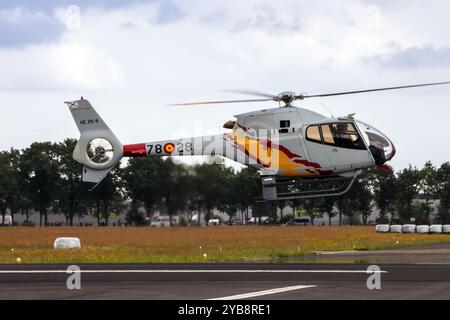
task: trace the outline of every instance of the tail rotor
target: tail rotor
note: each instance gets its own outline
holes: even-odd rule
[[[123,148],[120,142],[91,105],[88,100],[81,98],[80,100],[65,102],[68,106],[76,123],[81,135],[77,144],[73,152],[73,158],[79,163],[84,165],[82,178],[84,182],[100,183],[108,173],[112,169],[119,163],[123,155]]]

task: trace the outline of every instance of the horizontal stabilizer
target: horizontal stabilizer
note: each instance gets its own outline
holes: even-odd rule
[[[109,172],[110,168],[99,170],[90,169],[89,167],[84,166],[83,169],[82,179],[84,182],[97,183],[101,182]]]

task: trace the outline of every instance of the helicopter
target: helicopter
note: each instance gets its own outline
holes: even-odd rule
[[[82,181],[98,185],[113,168],[125,157],[186,156],[221,156],[258,170],[261,176],[262,197],[261,201],[269,201],[336,196],[340,196],[348,192],[362,170],[376,166],[387,168],[386,164],[396,155],[396,148],[391,140],[383,133],[371,125],[354,118],[354,114],[341,117],[327,117],[309,109],[293,106],[293,102],[311,98],[315,98],[450,84],[450,82],[440,82],[392,87],[311,95],[297,93],[289,91],[275,95],[249,90],[233,90],[234,93],[255,95],[260,98],[254,99],[194,102],[174,104],[170,106],[186,106],[231,103],[246,103],[275,101],[279,103],[279,107],[239,114],[223,125],[229,132],[222,134],[123,145],[87,100],[82,97],[78,100],[65,102],[69,108],[81,135],[73,151],[73,158],[83,166]]]

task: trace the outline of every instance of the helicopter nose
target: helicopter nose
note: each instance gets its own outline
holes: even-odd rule
[[[376,164],[382,165],[391,160],[395,156],[396,152],[395,146],[391,140],[384,134],[380,131],[371,126],[361,122],[357,122],[358,126],[359,127],[364,138],[374,159]]]
[[[396,148],[395,146],[389,138],[388,139],[389,143],[390,141],[392,151],[391,151],[390,155],[386,157],[387,161],[389,161],[395,156],[396,152]]]

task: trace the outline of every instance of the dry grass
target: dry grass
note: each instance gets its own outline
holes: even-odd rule
[[[388,234],[376,234],[373,227],[231,227],[143,228],[98,228],[94,227],[84,228],[80,227],[34,228],[6,227],[0,229],[0,263],[15,263],[18,256],[25,263],[136,262],[193,262],[216,261],[252,261],[305,255],[313,251],[372,250],[445,243],[450,243],[450,235]],[[53,241],[60,236],[75,236],[81,239],[82,249],[53,250]]]

